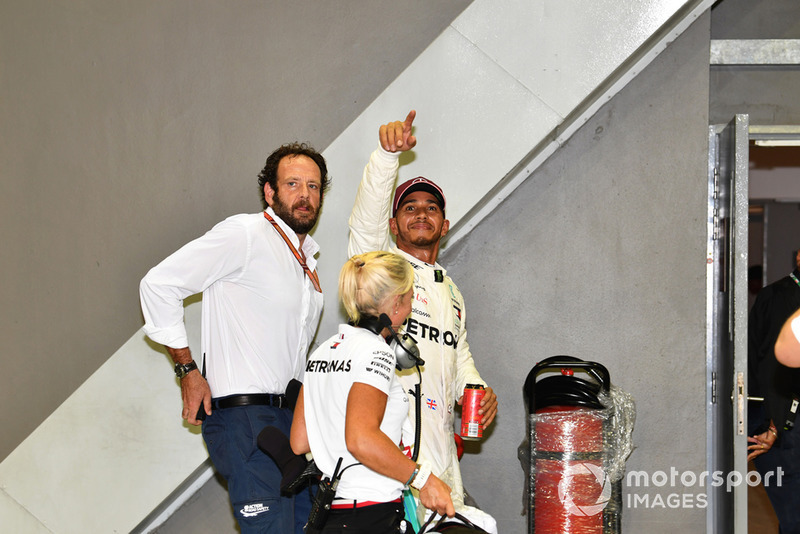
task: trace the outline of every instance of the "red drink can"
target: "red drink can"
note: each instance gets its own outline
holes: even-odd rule
[[[461,431],[460,434],[463,439],[468,440],[481,440],[483,433],[483,427],[481,423],[482,416],[479,413],[481,401],[485,394],[484,386],[479,384],[467,384],[464,391],[462,403]]]

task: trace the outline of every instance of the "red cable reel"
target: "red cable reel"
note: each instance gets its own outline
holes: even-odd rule
[[[535,410],[532,419],[533,446],[531,450],[531,482],[529,532],[540,534],[604,534],[604,511],[611,497],[612,484],[603,471],[603,429],[607,414],[597,396],[602,389],[608,392],[609,382],[608,372],[602,365],[578,360],[571,357],[561,356],[547,359],[537,364],[528,376],[525,387],[529,402],[529,409]],[[589,374],[599,379],[595,382],[573,376],[573,368],[589,369]],[[561,374],[548,376],[537,381],[539,372],[561,368]]]

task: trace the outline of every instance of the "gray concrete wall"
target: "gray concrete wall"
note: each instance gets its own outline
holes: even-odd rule
[[[141,325],[135,284],[151,265],[228,214],[259,209],[254,178],[268,152],[288,139],[308,140],[322,150],[470,1],[462,0],[392,3],[385,0],[199,3],[186,0],[126,3],[10,0],[0,4],[0,241],[7,252],[0,257],[3,350],[0,354],[0,460]],[[629,469],[701,469],[704,465],[705,161],[708,108],[708,18],[702,18],[590,122],[484,223],[442,258],[467,297],[471,343],[485,375],[501,394],[501,415],[480,456],[469,454],[464,461],[466,484],[479,503],[501,520],[501,532],[523,532],[523,472],[514,459],[525,432],[521,382],[536,360],[561,352],[605,362],[616,384],[634,394],[640,408]],[[797,69],[748,77],[724,69],[711,72],[711,122],[723,122],[746,107],[753,123],[800,123]],[[799,38],[795,0],[723,0],[712,12],[714,38]],[[625,532],[704,532],[704,510],[625,510]],[[188,524],[175,522],[172,531],[185,533]],[[232,528],[232,517],[219,520]]]
[[[716,67],[711,68],[710,89],[710,118],[713,123],[727,123],[735,113],[749,113],[751,125],[800,124],[800,104],[797,97],[797,89],[800,85],[800,69],[796,66],[767,67],[763,66],[740,67]],[[712,39],[800,39],[800,6],[795,0],[723,0],[715,5],[712,11]]]
[[[296,139],[324,149],[472,0],[394,2],[369,0],[338,1],[330,0],[198,2],[191,0],[121,2],[10,0],[0,3],[0,239],[5,253],[1,255],[0,370],[0,461],[141,326],[137,282],[152,265],[229,214],[260,210],[255,178],[269,152],[282,143]]]
[[[522,515],[525,477],[515,456],[526,432],[522,387],[527,374],[536,362],[559,353],[601,362],[610,370],[613,383],[635,396],[637,411],[633,453],[628,461],[628,470],[703,471],[705,467],[705,308],[709,15],[705,14],[595,116],[490,216],[441,258],[466,297],[471,348],[484,377],[500,396],[499,416],[491,435],[479,446],[480,454],[467,454],[462,462],[466,486],[475,499],[499,520],[500,533],[523,532],[527,521]],[[633,508],[623,507],[623,532],[635,533],[705,532],[705,508]],[[668,495],[670,488],[641,488],[640,493]]]

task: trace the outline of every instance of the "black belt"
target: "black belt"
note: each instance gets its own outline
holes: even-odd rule
[[[281,408],[286,406],[286,402],[285,395],[281,394],[239,394],[213,399],[211,400],[212,406],[212,410],[255,405],[261,405],[272,406]]]

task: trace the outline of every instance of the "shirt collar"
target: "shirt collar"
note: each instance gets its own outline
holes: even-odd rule
[[[422,270],[426,267],[430,269],[437,270],[441,271],[443,275],[446,275],[446,271],[438,262],[433,265],[422,261],[395,246],[393,252],[397,253],[409,261],[416,270]]]

